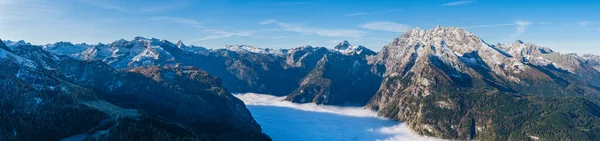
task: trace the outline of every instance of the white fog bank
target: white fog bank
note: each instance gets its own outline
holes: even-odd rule
[[[320,137],[310,138],[302,138],[313,140],[343,140],[372,141],[418,141],[441,140],[439,139],[428,137],[418,135],[412,131],[406,124],[390,120],[377,116],[377,112],[363,107],[344,107],[320,105],[309,103],[301,104],[284,101],[285,97],[278,97],[270,95],[251,93],[246,93],[234,95],[245,103],[268,135],[272,136],[274,140],[277,140],[278,134],[285,134],[285,137],[294,136],[289,133],[283,128],[278,127],[269,133],[268,126],[294,126],[288,124],[320,124],[318,125],[302,125],[295,128],[319,128],[317,129],[296,129],[288,132],[295,132],[299,130],[307,130],[308,133],[304,133],[300,136],[305,136],[315,134],[316,137],[324,132],[332,132],[328,130],[339,130],[334,132],[348,132],[347,134],[341,133],[335,133],[339,136],[355,136],[357,137],[342,138],[338,137],[330,138],[326,135]],[[260,108],[252,108],[257,106],[278,107],[286,108],[315,113],[315,115],[307,115],[305,112],[300,115],[291,115],[295,118],[289,119],[285,119],[286,117],[277,118],[277,116],[290,116],[288,115],[283,115],[281,111],[274,109],[254,111]],[[280,125],[277,122],[278,119],[285,120],[300,120],[296,122],[285,121],[286,125]],[[309,116],[320,120],[310,121],[306,120],[303,116]],[[316,113],[328,113],[326,115]],[[323,127],[325,126],[337,126],[335,127]],[[336,128],[334,129],[324,130],[328,128]],[[289,114],[296,114],[291,111]],[[322,123],[325,119],[327,123]],[[269,114],[273,112],[279,113]],[[325,131],[317,131],[322,129]],[[289,141],[289,138],[284,139]]]

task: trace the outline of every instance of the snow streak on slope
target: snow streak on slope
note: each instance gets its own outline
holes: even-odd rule
[[[338,115],[354,117],[361,118],[377,118],[381,120],[387,120],[377,116],[377,112],[361,107],[343,107],[333,106],[317,105],[313,103],[300,104],[296,103],[292,103],[288,101],[284,101],[285,97],[278,97],[270,95],[259,94],[253,93],[247,93],[243,94],[235,94],[233,95],[242,100],[246,105],[253,106],[269,106],[290,108],[305,111],[334,114]],[[421,141],[430,140],[441,140],[439,139],[431,138],[418,135],[411,131],[409,127],[405,123],[401,123],[396,125],[391,126],[387,125],[376,128],[366,129],[357,129],[360,130],[365,130],[365,132],[371,132],[383,135],[379,141],[413,141],[417,140]],[[369,124],[367,123],[361,123],[364,124]]]

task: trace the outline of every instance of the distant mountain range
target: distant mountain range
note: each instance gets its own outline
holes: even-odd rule
[[[80,61],[64,55],[59,55],[43,50],[47,48],[25,44],[7,46],[0,41],[0,64],[2,68],[0,74],[0,140],[270,140],[240,100],[232,96],[221,84],[221,80],[199,69],[191,67],[134,67],[121,70],[117,70],[103,62],[94,60]],[[60,45],[70,45],[68,42]]]
[[[415,29],[408,31],[377,53],[363,46],[354,46],[345,41],[332,48],[305,46],[288,49],[268,49],[245,45],[231,45],[221,49],[208,49],[197,46],[187,46],[181,41],[174,43],[165,40],[137,37],[130,41],[121,39],[112,43],[92,45],[63,42],[39,46],[33,46],[23,41],[5,41],[4,55],[15,67],[13,72],[19,72],[28,66],[47,69],[32,69],[28,71],[52,78],[62,78],[51,83],[56,86],[68,83],[103,95],[99,100],[130,109],[136,109],[180,123],[185,121],[171,118],[158,111],[143,108],[163,105],[151,105],[156,102],[143,103],[168,94],[158,91],[177,90],[184,95],[202,93],[199,97],[218,97],[234,103],[222,113],[226,115],[239,114],[249,118],[235,120],[246,124],[230,128],[246,132],[240,137],[253,137],[257,139],[267,139],[260,135],[260,128],[245,109],[239,106],[239,100],[232,98],[227,91],[264,93],[279,96],[287,96],[286,100],[293,102],[348,106],[364,106],[378,111],[381,116],[406,122],[419,134],[448,139],[471,140],[598,140],[600,136],[600,56],[592,55],[561,54],[550,49],[521,41],[510,44],[489,44],[478,37],[461,28],[439,26],[429,30]],[[141,98],[139,94],[149,92],[142,89],[146,85],[156,85],[162,83],[153,98]],[[212,104],[217,102],[190,101],[185,103],[194,105],[223,108]],[[124,86],[114,95],[115,84],[125,84],[134,83],[129,86]],[[203,114],[180,111],[191,118]],[[37,81],[23,81],[23,85],[37,86]],[[7,71],[2,71],[11,79],[19,79]],[[98,67],[89,73],[86,69],[63,69],[75,67],[92,69]],[[166,99],[166,103],[178,101],[180,97]],[[2,134],[9,137],[11,129],[7,128]],[[189,133],[204,133],[203,130],[193,129]],[[70,64],[63,61],[52,61],[57,58],[69,60]],[[191,75],[189,70],[203,73]],[[111,97],[123,93],[126,97]],[[218,123],[223,123],[215,119],[206,119]],[[218,80],[207,75],[218,76]],[[139,82],[128,82],[134,80],[143,80]],[[189,125],[205,125],[199,123]]]
[[[372,56],[377,53],[363,46],[352,46],[346,40],[333,49],[322,47],[305,46],[289,49],[266,49],[245,45],[230,45],[222,49],[208,49],[196,46],[187,46],[180,41],[174,43],[164,40],[137,37],[130,41],[119,40],[112,43],[92,45],[84,44],[74,44],[67,42],[61,42],[39,46],[43,49],[56,54],[65,55],[80,60],[101,60],[116,69],[125,69],[137,67],[160,66],[174,67],[179,66],[193,66],[206,71],[210,74],[221,78],[225,87],[234,92],[254,92],[271,94],[280,96],[290,95],[289,99],[298,102],[317,102],[321,104],[340,105],[346,104],[353,105],[365,105],[370,97],[376,92],[382,79],[380,74],[370,71],[372,66],[367,63],[366,56]],[[23,41],[13,42],[8,40],[10,49],[23,44],[28,44]],[[349,95],[356,98],[345,98]],[[332,83],[328,83],[329,79],[333,79]],[[330,95],[330,98],[322,99]],[[337,71],[344,71],[342,74]]]

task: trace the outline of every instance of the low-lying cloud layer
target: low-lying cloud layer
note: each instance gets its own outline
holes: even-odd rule
[[[284,107],[291,108],[299,110],[315,112],[329,113],[333,114],[349,116],[358,117],[378,117],[376,112],[371,110],[366,109],[362,107],[341,107],[333,106],[317,105],[313,103],[300,104],[294,103],[288,101],[284,101],[285,97],[278,97],[270,95],[259,94],[251,93],[244,94],[236,94],[235,96],[243,101],[246,105],[269,106]]]
[[[362,107],[343,107],[333,106],[317,105],[313,103],[300,104],[287,101],[284,101],[285,97],[278,97],[270,95],[259,94],[253,93],[247,93],[243,94],[235,94],[235,96],[243,101],[246,105],[255,106],[268,106],[283,107],[306,111],[317,112],[356,117],[375,118],[385,119],[378,116],[376,112]],[[382,127],[374,129],[366,129],[365,132],[374,132],[378,134],[386,135],[388,138],[377,141],[413,141],[417,140],[421,141],[432,140],[441,140],[439,139],[431,138],[418,135],[412,131],[405,123],[400,123],[393,126]]]

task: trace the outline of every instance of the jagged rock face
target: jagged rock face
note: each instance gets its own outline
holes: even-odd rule
[[[562,54],[555,52],[549,48],[545,47],[541,47],[530,43],[524,43],[521,41],[517,41],[510,45],[500,44],[496,45],[500,50],[504,51],[509,54],[509,58],[510,57],[522,60],[523,62],[532,64],[536,66],[552,66],[562,70],[567,71],[574,74],[581,74],[585,75],[592,74],[598,70],[590,70],[589,65],[586,65],[586,60],[582,57],[575,54]]]
[[[587,64],[592,66],[595,69],[599,71],[600,71],[600,56],[588,54],[583,56],[584,59],[587,60]]]
[[[438,58],[444,63],[462,72],[467,71],[472,66],[486,69],[504,77],[510,77],[513,72],[517,73],[527,67],[518,60],[507,57],[503,53],[496,50],[488,45],[479,38],[460,28],[450,28],[436,27],[435,29],[429,30],[423,30],[417,29],[409,31],[399,38],[395,39],[393,43],[384,47],[377,57],[371,60],[372,63],[377,63],[384,64],[388,69],[385,75],[393,77],[398,76],[402,77],[408,73],[417,70],[421,70],[424,65],[430,62],[431,58]]]
[[[80,54],[82,52],[91,47],[93,47],[91,45],[83,44],[73,44],[69,42],[56,42],[58,43],[44,45],[42,48],[47,51],[50,52],[59,52],[62,54],[67,55],[73,57],[78,57]]]
[[[10,49],[17,47],[21,45],[31,45],[31,44],[24,41],[25,40],[20,40],[15,42],[15,41],[14,41],[7,40],[3,41],[7,47],[12,48]]]
[[[162,65],[172,63],[173,65],[174,58],[173,54],[166,50],[178,48],[175,45],[165,40],[152,39],[148,39],[140,37],[136,37],[133,41],[120,40],[109,44],[101,44],[88,48],[77,56],[72,56],[84,60],[102,60],[114,68],[119,69],[132,67],[156,65]],[[64,52],[53,52],[59,54],[67,54]]]
[[[0,120],[0,140],[58,140],[63,139],[86,140],[135,140],[139,139],[154,140],[270,140],[262,131],[242,102],[231,95],[227,90],[222,87],[219,79],[208,75],[205,71],[189,67],[167,67],[163,68],[153,67],[134,68],[129,70],[118,71],[101,61],[79,61],[66,56],[56,55],[45,51],[39,46],[32,46],[22,45],[11,51],[0,49],[0,65],[4,66],[0,74],[0,94],[4,96],[0,97]]]
[[[532,122],[542,122],[535,114],[518,115],[505,108],[509,104],[526,106],[521,112],[553,112],[557,114],[568,111],[552,111],[546,107],[535,109],[528,109],[534,107],[547,106],[540,101],[562,101],[552,106],[569,104],[562,96],[580,96],[584,99],[577,99],[578,103],[584,105],[590,102],[585,99],[597,101],[599,97],[598,80],[592,80],[584,77],[598,77],[598,71],[593,71],[580,57],[555,53],[548,49],[525,43],[517,42],[511,45],[501,45],[493,46],[486,43],[479,38],[460,28],[444,28],[439,26],[430,30],[410,30],[385,47],[375,56],[368,57],[369,64],[381,64],[385,66],[384,78],[379,90],[368,103],[367,107],[379,110],[380,115],[394,119],[405,121],[420,134],[451,139],[516,140],[527,139],[527,136],[540,136],[547,139],[553,139],[558,136],[543,135],[533,132],[543,128],[533,127]],[[512,126],[500,125],[501,122],[517,122],[510,119],[496,119],[501,116],[506,116],[514,118],[522,118],[528,122]],[[598,119],[598,115],[593,114],[596,110],[593,105],[581,113]],[[530,58],[550,58],[546,62],[533,60]],[[556,99],[539,97],[537,96],[556,96]],[[578,132],[578,134],[593,135],[585,132]],[[491,109],[494,113],[486,115]],[[502,99],[497,102],[493,99]],[[594,123],[594,129],[598,125]]]
[[[366,56],[371,55],[375,55],[375,53],[365,48],[361,48],[361,53],[355,54],[345,54],[345,52],[331,52],[323,56],[312,71],[305,76],[300,83],[300,87],[288,95],[286,100],[299,103],[313,103],[331,105],[341,105],[364,106],[377,90],[379,87],[382,77],[371,71],[372,66],[367,64]],[[357,48],[352,46],[346,41],[344,41],[334,48],[337,49],[344,50]]]
[[[324,55],[330,51],[323,47],[302,46],[285,51],[287,54],[285,61],[286,65],[285,68],[305,68],[309,70],[310,71],[318,62],[323,56]]]

